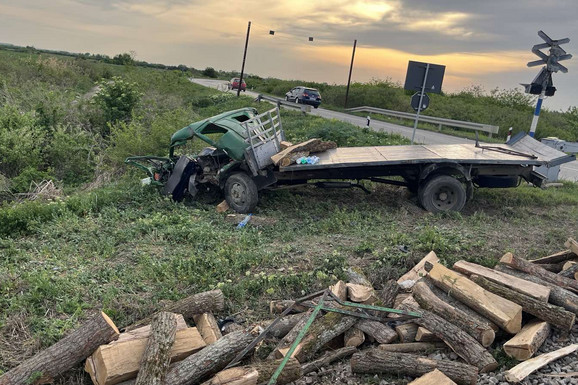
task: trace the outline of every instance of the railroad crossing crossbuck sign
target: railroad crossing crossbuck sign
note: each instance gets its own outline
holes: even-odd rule
[[[538,56],[540,60],[528,62],[526,66],[531,67],[543,65],[543,67],[538,74],[530,84],[522,84],[525,88],[525,92],[531,94],[540,95],[536,107],[533,120],[531,126],[529,135],[533,137],[535,132],[542,103],[544,96],[553,96],[556,90],[552,81],[552,74],[559,71],[565,73],[569,72],[567,68],[558,62],[572,58],[572,55],[567,53],[560,45],[568,43],[571,39],[565,38],[556,40],[552,39],[542,31],[538,31],[538,35],[546,42],[544,43],[533,45],[532,52]],[[545,54],[541,50],[549,47],[549,53]]]

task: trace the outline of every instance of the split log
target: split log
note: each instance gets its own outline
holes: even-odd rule
[[[193,315],[206,313],[209,312],[218,312],[224,310],[224,297],[221,290],[213,290],[196,294],[171,303],[162,310],[168,312],[178,313],[183,315],[185,319],[189,319],[193,317]],[[141,320],[125,328],[126,332],[151,323],[152,316]]]
[[[354,327],[345,331],[344,336],[344,346],[347,347],[357,347],[364,343],[365,341],[365,334],[360,330]]]
[[[278,360],[272,361],[271,360],[258,362],[244,367],[237,367],[224,370],[218,373],[211,379],[201,385],[254,385],[268,382],[279,366],[282,360]],[[302,376],[301,366],[297,360],[292,358],[288,361],[277,379],[276,384],[279,385],[287,384],[296,380]]]
[[[215,342],[223,336],[218,326],[216,319],[212,313],[204,313],[199,315],[193,315],[194,322],[199,332],[203,338],[207,345],[209,345]]]
[[[439,259],[434,251],[431,251],[422,259],[410,270],[399,278],[397,281],[398,284],[402,282],[407,280],[411,280],[416,281],[427,274],[425,267],[425,263],[428,262],[432,264],[438,263]]]
[[[104,312],[99,312],[65,337],[50,347],[41,351],[32,357],[26,360],[19,365],[0,376],[0,385],[41,384],[53,382],[54,378],[70,369],[88,357],[99,346],[110,342],[118,338],[120,332],[111,319]]]
[[[456,383],[449,378],[440,371],[438,369],[434,369],[434,370],[409,383],[408,385],[456,385]]]
[[[372,284],[367,278],[361,269],[357,267],[349,267],[346,272],[346,274],[348,278],[349,283],[361,285],[373,288]]]
[[[447,292],[441,289],[434,285],[433,281],[427,276],[420,281],[424,282],[427,285],[434,295],[435,295],[443,301],[466,314],[472,321],[479,325],[489,325],[492,330],[496,333],[500,330],[498,326],[487,318],[483,316],[454,297],[451,291]]]
[[[151,333],[151,324],[135,329],[126,332],[120,333],[119,337],[114,341],[109,344],[117,344],[128,341],[138,339],[145,339],[149,337]],[[188,325],[181,314],[172,313],[177,323],[176,330],[188,329]]]
[[[217,213],[223,213],[229,210],[230,207],[229,206],[228,202],[225,200],[224,200],[216,206],[216,209]]]
[[[503,345],[503,348],[507,355],[521,361],[531,358],[549,336],[550,332],[550,325],[546,322],[535,320],[525,325],[519,333]]]
[[[113,385],[126,380],[136,377],[140,367],[140,363],[145,351],[148,338],[141,338],[137,339],[132,339],[105,345],[98,347],[91,356],[86,359],[85,370],[89,373],[94,383],[100,385]],[[176,331],[175,340],[170,350],[170,357],[172,362],[180,361],[198,350],[203,349],[206,345],[196,328],[189,328]]]
[[[280,144],[280,149],[283,150],[284,150],[289,147],[293,146],[293,143],[288,141],[281,141]]]
[[[407,353],[429,353],[433,352],[437,350],[445,350],[449,349],[448,345],[442,342],[410,342],[412,343],[389,344],[382,344],[377,346],[381,350],[392,352]]]
[[[468,276],[474,274],[480,276],[504,286],[535,298],[544,302],[547,302],[550,294],[550,288],[533,282],[524,280],[517,277],[508,275],[483,266],[461,260],[457,262],[453,265],[453,269]]]
[[[297,314],[291,314],[281,318],[268,332],[268,337],[272,337],[280,339],[286,336],[295,326],[302,318],[306,317],[306,314],[302,313]],[[261,324],[261,329],[266,329],[274,320],[270,320]]]
[[[493,293],[520,305],[525,312],[535,316],[540,319],[567,331],[571,330],[575,322],[576,315],[563,309],[562,307],[539,301],[534,298],[510,289],[488,280],[482,277],[472,275],[471,279],[478,284],[487,290]]]
[[[393,308],[398,309],[401,303],[406,299],[411,296],[411,293],[403,293],[403,292],[396,295]],[[387,314],[387,318],[397,318],[402,316],[394,313]]]
[[[440,339],[433,333],[425,328],[420,326],[417,330],[416,334],[415,341],[420,342],[433,342],[440,341]]]
[[[327,352],[320,358],[316,360],[302,365],[302,374],[303,376],[314,371],[316,371],[323,367],[328,365],[333,362],[349,356],[358,351],[355,347],[345,347],[331,352]]]
[[[278,165],[281,160],[287,156],[293,153],[301,151],[320,152],[337,147],[336,143],[331,141],[322,141],[319,139],[314,138],[304,142],[290,146],[276,154],[270,157],[275,165]]]
[[[169,367],[170,359],[170,351],[174,343],[177,327],[177,322],[173,313],[161,312],[154,316],[151,326],[151,334],[147,342],[136,380],[136,385],[163,385]]]
[[[498,364],[490,353],[483,347],[471,336],[457,326],[427,310],[421,309],[417,303],[408,299],[401,304],[402,309],[421,313],[422,317],[412,320],[417,324],[428,329],[445,342],[456,354],[464,359],[469,364],[474,365],[482,372],[486,372],[491,371],[498,367]]]
[[[576,279],[574,275],[578,274],[578,264],[575,263],[568,268],[567,269],[563,269],[559,274],[561,276],[571,279]]]
[[[314,310],[310,310],[303,314],[303,316],[294,326],[281,340],[277,345],[275,349],[269,354],[268,359],[275,359],[282,358],[289,349],[292,344],[295,340],[300,332],[305,326],[307,322],[313,311]],[[294,352],[294,356],[300,349],[299,345]]]
[[[495,338],[495,333],[489,324],[481,324],[470,318],[467,314],[443,301],[433,293],[425,282],[417,282],[413,289],[413,296],[421,308],[428,310],[449,321],[465,331],[479,342],[485,347],[490,346]]]
[[[504,265],[498,265],[493,268],[508,274],[517,276],[524,279],[550,287],[551,291],[549,301],[553,304],[564,307],[565,309],[578,315],[578,295],[575,294],[556,285],[529,274],[516,270],[510,268]]]
[[[516,383],[521,381],[533,372],[553,361],[572,353],[578,349],[578,344],[575,344],[547,353],[535,357],[517,365],[504,373],[507,381]]]
[[[511,253],[507,253],[500,259],[500,263],[504,264],[513,268],[530,274],[538,277],[546,281],[554,284],[571,291],[578,292],[578,281],[557,275],[542,268],[537,264],[534,264],[528,261],[515,256]]]
[[[376,290],[377,296],[381,303],[381,306],[385,307],[390,308],[394,305],[395,298],[398,294],[399,286],[395,280],[390,280],[385,283],[383,290]]]
[[[349,299],[353,302],[369,304],[375,303],[378,300],[373,288],[358,284],[347,283],[347,292]]]
[[[478,372],[477,367],[448,360],[439,360],[429,359],[412,354],[388,352],[380,349],[370,349],[362,352],[355,353],[351,360],[351,364],[352,372],[374,374],[387,373],[417,376],[425,374],[435,369],[439,370],[458,384],[469,385],[474,385],[477,381]]]
[[[522,310],[521,306],[487,291],[467,278],[460,275],[445,267],[440,264],[436,264],[431,269],[428,275],[437,286],[444,290],[453,292],[451,294],[465,304],[491,320],[507,332],[514,334],[521,330]]]
[[[530,260],[530,262],[537,264],[553,264],[562,262],[577,256],[569,249],[567,249],[545,257],[539,258],[534,260]]]
[[[270,303],[270,314],[280,314],[284,312],[288,308],[296,302],[292,300],[271,300]],[[308,307],[301,305],[297,305],[292,309],[291,313],[300,313],[308,311],[309,309]],[[315,304],[311,301],[305,301],[304,304]]]
[[[243,330],[231,333],[218,340],[200,351],[171,366],[166,377],[166,383],[173,385],[183,385],[198,382],[207,377],[216,373],[224,368],[234,357],[251,343],[255,336],[253,334]]]
[[[395,330],[398,335],[399,339],[401,343],[407,343],[414,342],[416,338],[418,327],[415,323],[405,323],[407,324],[402,324],[395,327]]]
[[[363,332],[368,335],[374,338],[377,342],[381,344],[385,344],[390,343],[396,340],[398,336],[394,329],[387,325],[378,321],[363,319],[358,321],[355,327]]]
[[[335,285],[331,285],[329,289],[336,297],[343,301],[347,301],[347,288],[346,283],[341,280],[339,280]]]
[[[347,316],[337,313],[328,313],[319,318],[312,324],[307,333],[301,342],[301,350],[294,356],[301,362],[306,362],[311,360],[314,356],[323,346],[336,337],[342,334],[356,323],[358,319],[352,316]]]
[[[564,244],[564,246],[571,250],[577,257],[578,255],[578,242],[572,238],[568,238],[568,239]]]

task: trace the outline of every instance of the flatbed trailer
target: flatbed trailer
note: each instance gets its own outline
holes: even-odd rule
[[[574,160],[575,156],[569,155],[545,145],[522,133],[514,137],[507,144],[469,144],[345,147],[332,149],[318,154],[319,160],[317,164],[297,164],[281,167],[274,164],[271,157],[281,150],[280,143],[285,139],[278,107],[259,115],[252,109],[235,110],[185,127],[172,136],[169,158],[141,157],[128,158],[126,162],[136,164],[147,171],[152,180],[163,186],[163,192],[178,200],[188,193],[194,196],[199,190],[211,186],[219,186],[231,208],[239,212],[252,212],[257,204],[259,191],[279,185],[315,183],[327,187],[361,186],[358,181],[365,180],[404,186],[418,195],[418,201],[428,211],[459,211],[473,195],[474,187],[516,187],[521,177],[536,186],[540,186],[546,177],[535,171],[534,167],[545,166],[550,167]],[[212,146],[193,158],[186,155],[176,157],[173,150],[194,137],[200,138]],[[141,166],[138,161],[153,159],[153,167]],[[218,140],[209,139],[209,134],[221,134]],[[344,183],[347,179],[357,183]]]

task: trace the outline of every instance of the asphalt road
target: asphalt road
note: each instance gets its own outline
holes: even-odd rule
[[[430,144],[449,144],[474,143],[473,140],[443,134],[431,131],[417,129],[415,136],[415,143]],[[367,120],[362,117],[320,108],[317,109],[311,108],[311,114],[316,116],[343,121],[362,127],[366,126]],[[375,120],[371,120],[371,126],[375,131],[399,134],[407,138],[412,139],[413,128]],[[578,182],[578,161],[575,161],[561,165],[560,170],[559,179],[568,180]],[[227,82],[222,80],[206,79],[199,79],[191,78],[192,82],[208,87],[226,90]],[[247,90],[247,91],[240,94],[256,98],[258,93]],[[230,92],[236,92],[236,90]]]

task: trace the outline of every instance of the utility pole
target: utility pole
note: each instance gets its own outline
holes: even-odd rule
[[[355,38],[354,42],[351,61],[349,72],[348,81],[346,91],[345,99],[344,108],[347,108],[348,97],[350,85],[351,78],[354,59],[356,47],[357,40]]]
[[[251,25],[251,21],[249,21],[248,24],[246,39],[245,43],[244,52],[241,71],[240,75],[238,88],[237,93],[237,97],[239,97],[243,80],[244,70],[248,45],[249,38]]]

